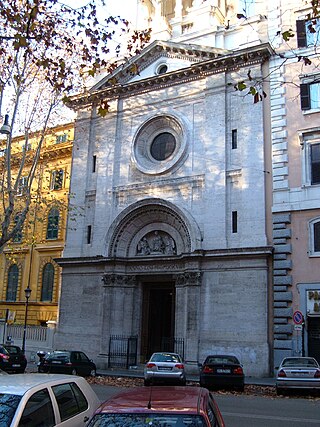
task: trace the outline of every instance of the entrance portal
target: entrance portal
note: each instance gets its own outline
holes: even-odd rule
[[[174,336],[175,314],[175,288],[173,283],[149,283],[144,285],[143,304],[142,327],[142,340],[141,355],[147,360],[153,352],[160,351],[174,351]]]
[[[319,363],[320,361],[320,317],[314,317],[308,316],[308,355],[315,358]]]

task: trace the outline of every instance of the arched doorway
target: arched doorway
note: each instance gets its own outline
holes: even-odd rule
[[[198,254],[192,258],[192,266],[189,268],[189,256],[201,248],[201,233],[195,220],[181,209],[162,199],[149,199],[139,202],[124,210],[114,222],[107,236],[107,251],[111,269],[110,276],[117,275],[117,280],[106,279],[105,298],[106,304],[104,333],[106,337],[115,334],[121,334],[138,336],[141,362],[148,358],[153,351],[173,351],[186,334],[185,328],[186,308],[190,302],[186,302],[187,289],[194,284],[190,279],[190,275],[182,282],[177,283],[177,278],[190,268],[194,271],[197,266]],[[131,323],[128,317],[129,312],[131,317]]]
[[[142,358],[148,359],[153,352],[160,351],[174,351],[175,325],[175,288],[173,282],[147,282],[143,284],[142,320],[141,329],[141,354]]]

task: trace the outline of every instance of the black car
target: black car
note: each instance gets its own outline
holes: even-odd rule
[[[0,369],[7,372],[14,373],[24,373],[27,365],[27,361],[20,347],[13,345],[0,345]]]
[[[95,363],[91,360],[81,351],[72,351],[58,350],[47,353],[44,357],[42,357],[38,365],[38,371],[44,373],[60,373],[76,375],[87,376],[96,376],[96,367]]]
[[[242,366],[237,358],[232,355],[209,355],[201,367],[200,374],[200,386],[210,389],[219,388],[230,388],[242,391],[244,390],[244,381],[245,375]]]

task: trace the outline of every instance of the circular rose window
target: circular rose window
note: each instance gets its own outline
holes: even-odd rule
[[[162,161],[167,159],[174,153],[176,145],[176,141],[174,136],[168,132],[164,132],[156,136],[152,142],[151,145],[150,149],[151,155],[155,160]]]
[[[133,159],[138,169],[142,172],[149,174],[160,174],[168,171],[178,162],[183,159],[187,147],[186,140],[181,124],[175,118],[168,116],[164,116],[154,118],[143,125],[139,130],[134,140],[133,149]]]

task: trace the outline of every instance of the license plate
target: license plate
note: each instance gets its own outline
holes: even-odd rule
[[[52,361],[52,364],[60,364],[63,362],[59,361]]]
[[[229,369],[224,369],[218,368],[217,371],[217,373],[223,373],[230,374],[231,372],[231,370]]]
[[[22,365],[18,364],[13,364],[12,367],[17,368],[15,367],[19,367]]]
[[[311,375],[307,372],[292,372],[293,376],[300,377],[307,377]]]
[[[170,371],[173,369],[170,367],[158,367],[158,370],[165,371]]]

